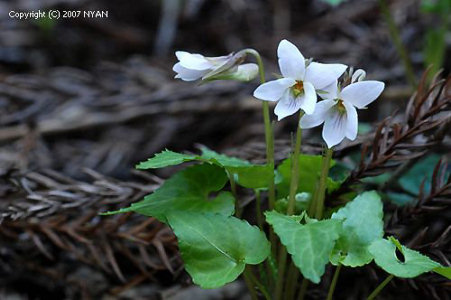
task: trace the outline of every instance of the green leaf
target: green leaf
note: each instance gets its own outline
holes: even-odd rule
[[[258,165],[252,164],[248,161],[233,157],[230,157],[216,152],[207,148],[201,148],[202,154],[202,158],[206,159],[223,167],[231,174],[233,174],[237,183],[243,187],[256,189],[257,188],[267,188],[274,175],[272,168],[268,165]]]
[[[153,193],[147,196],[141,201],[133,204],[129,207],[117,211],[105,213],[108,214],[113,214],[133,211],[148,216],[152,216],[165,223],[167,214],[178,211],[182,211],[186,212],[191,211],[220,213],[226,215],[231,215],[234,211],[234,199],[231,193],[227,192],[222,192],[215,198],[209,200],[209,193],[218,191],[222,189],[227,181],[227,177],[223,169],[215,165],[204,164],[189,167],[177,173],[172,177],[164,182],[162,186]]]
[[[441,267],[434,268],[433,271],[451,280],[451,267],[447,267],[439,266]]]
[[[384,233],[383,230],[383,205],[378,194],[374,191],[363,193],[347,204],[332,215],[332,219],[336,219],[343,220],[343,230],[339,238],[331,255],[331,262],[336,265],[340,263],[344,265],[353,267],[362,266],[370,262],[373,258],[368,250],[368,246],[374,241],[382,238]]]
[[[176,165],[190,161],[195,161],[206,162],[217,165],[226,169],[229,174],[233,175],[237,183],[242,186],[248,188],[267,188],[273,177],[273,169],[268,165],[257,165],[241,159],[220,154],[205,147],[201,147],[202,155],[194,155],[177,153],[167,150],[157,154],[148,160],[137,165],[137,169],[146,169],[159,168]]]
[[[245,221],[237,218],[216,214],[209,214],[176,212],[168,214],[168,221],[178,239],[180,251],[187,271],[192,277],[194,282],[204,288],[217,288],[236,279],[243,271],[246,264],[258,264],[265,260],[270,253],[270,245],[264,233],[255,226],[252,226]]]
[[[223,166],[232,167],[247,166],[251,165],[251,163],[245,160],[240,159],[235,157],[230,157],[226,155],[218,153],[206,147],[201,147],[201,151],[202,153],[201,157],[207,160],[214,161],[216,161],[219,165]]]
[[[281,240],[282,244],[286,247],[288,252],[292,255],[293,262],[300,270],[303,276],[315,283],[319,283],[321,277],[324,273],[325,267],[329,260],[329,256],[341,231],[341,220],[324,220],[318,221],[311,219],[307,224],[303,225],[299,223],[301,217],[297,216],[289,216],[283,215],[274,211],[265,212],[267,222],[273,226],[274,230]]]
[[[373,242],[369,247],[369,251],[374,257],[376,264],[387,272],[398,277],[407,278],[412,278],[424,273],[441,267],[441,265],[418,252],[410,249],[404,246],[400,245],[403,259],[398,259],[396,252],[397,246],[394,242],[384,239],[380,239]]]
[[[307,155],[301,154],[299,157],[299,180],[297,193],[306,192],[313,195],[315,190],[317,180],[318,180],[321,170],[321,165],[322,157],[319,155]],[[281,182],[277,186],[278,197],[281,198],[289,196],[289,191],[291,176],[291,158],[285,160],[278,166],[277,170],[283,178]],[[341,184],[328,177],[327,184],[328,191],[330,192],[339,187]],[[335,161],[331,160],[331,168],[335,165]]]
[[[367,177],[362,178],[362,182],[376,185],[380,185],[384,183],[389,180],[392,175],[390,172],[386,172],[381,174],[380,175]]]
[[[333,6],[336,6],[342,3],[343,2],[345,1],[343,0],[323,0],[323,2],[325,2]]]
[[[430,191],[431,179],[433,174],[434,168],[440,159],[440,155],[432,154],[420,160],[407,172],[399,179],[399,184],[406,190],[413,194],[418,195],[420,187],[424,180],[424,192],[427,193]],[[449,176],[449,172],[446,172],[444,180],[445,182]]]
[[[166,149],[160,153],[155,154],[153,157],[144,162],[139,163],[136,167],[138,169],[150,169],[161,168],[180,164],[184,162],[189,161],[195,160],[200,158],[199,156],[179,153],[174,152]]]
[[[416,199],[410,195],[403,193],[391,192],[387,192],[387,196],[390,201],[394,204],[398,206],[403,206],[415,203]]]

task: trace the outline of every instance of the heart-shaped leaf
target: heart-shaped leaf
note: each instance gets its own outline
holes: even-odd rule
[[[258,264],[265,260],[270,252],[270,245],[264,233],[257,226],[252,226],[245,221],[237,218],[216,214],[207,214],[188,212],[177,212],[168,214],[168,221],[178,239],[180,251],[187,271],[192,277],[194,282],[204,288],[217,288],[236,279],[243,271],[246,264]]]
[[[370,262],[373,258],[368,250],[368,246],[374,241],[383,237],[383,206],[379,196],[375,191],[372,191],[363,193],[347,204],[332,215],[332,219],[338,219],[343,220],[343,230],[331,255],[331,262],[336,265],[341,264],[353,267],[362,266]]]
[[[272,225],[276,234],[278,235],[283,245],[287,248],[287,252],[291,254],[294,263],[305,277],[315,283],[319,283],[321,277],[324,273],[326,264],[329,262],[329,256],[341,231],[341,220],[333,220],[335,219],[317,221],[311,218],[305,225],[299,224],[301,216],[289,216],[283,215],[274,211],[265,212],[267,222]]]
[[[176,211],[182,211],[186,212],[191,211],[220,213],[226,215],[231,215],[234,211],[234,199],[232,194],[228,192],[222,192],[213,199],[209,199],[209,193],[218,191],[222,189],[227,181],[227,177],[223,169],[219,166],[206,164],[189,167],[177,173],[172,177],[164,182],[162,186],[153,193],[147,196],[141,201],[133,204],[129,207],[117,211],[105,213],[108,214],[113,214],[133,211],[145,215],[154,217],[163,222],[166,222],[166,217],[168,213]]]
[[[412,278],[424,273],[435,269],[441,267],[441,265],[418,252],[410,249],[404,246],[400,245],[398,241],[392,238],[393,241],[382,239],[377,240],[372,243],[369,248],[369,251],[374,257],[376,264],[387,272],[398,277],[407,278]],[[397,257],[396,250],[398,249],[403,258]],[[399,245],[397,249],[397,244]]]

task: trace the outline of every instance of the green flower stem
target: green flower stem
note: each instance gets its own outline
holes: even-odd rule
[[[288,299],[294,299],[295,294],[296,292],[296,288],[299,276],[299,271],[292,261],[289,266],[288,272],[285,289],[286,293],[285,298]]]
[[[289,196],[287,212],[288,215],[292,215],[295,210],[295,198],[299,182],[299,158],[301,145],[302,135],[302,130],[298,122],[296,135],[296,139],[294,152],[292,158],[291,178]],[[299,121],[304,114],[302,110],[299,115]]]
[[[295,210],[295,198],[298,186],[299,178],[299,159],[301,144],[302,134],[302,130],[298,122],[296,134],[296,139],[294,152],[292,158],[291,178],[290,185],[289,197],[287,211],[287,215],[292,215]],[[282,295],[282,291],[284,283],[285,272],[287,260],[287,252],[284,246],[280,245],[279,253],[278,266],[278,276],[276,284],[275,299],[281,299]],[[299,120],[301,119],[304,113],[301,111],[299,114]]]
[[[317,203],[319,182],[317,180],[315,183],[314,191],[312,195],[312,200],[307,210],[308,216],[314,216],[316,209],[316,205]]]
[[[328,294],[326,300],[332,300],[333,298],[333,294],[335,290],[336,284],[337,283],[340,272],[342,265],[340,264],[339,263],[335,270],[333,278],[331,284],[329,288]]]
[[[372,300],[376,298],[377,296],[381,291],[394,277],[394,275],[389,275],[382,283],[378,285],[374,291],[368,296],[367,300]]]
[[[238,217],[240,217],[242,213],[242,211],[239,205],[236,188],[236,183],[234,177],[234,175],[227,172],[228,177],[229,179],[231,190],[232,193],[235,200],[235,215]]]
[[[291,178],[289,196],[287,211],[287,215],[292,215],[295,210],[295,196],[297,191],[299,179],[299,157],[301,145],[302,135],[302,130],[298,123],[297,127],[295,147],[292,159]],[[283,282],[285,275],[285,271],[287,259],[287,253],[285,248],[281,245],[279,252],[279,257],[278,266],[279,274],[278,279],[276,285],[276,292],[275,294],[277,300],[282,296],[282,292]],[[287,278],[287,284],[291,284],[288,281],[296,275],[293,274],[297,271],[289,270],[288,274],[290,278]],[[302,110],[299,115],[299,121],[303,114]],[[288,293],[291,291],[287,290],[285,291]]]
[[[328,148],[327,148],[322,160],[321,172],[319,184],[317,193],[315,201],[317,203],[314,203],[316,212],[314,217],[318,220],[322,218],[324,209],[324,204],[326,189],[326,184],[329,172],[330,164],[333,152],[333,150]]]
[[[274,160],[274,142],[272,126],[271,124],[269,110],[269,105],[267,101],[263,101],[262,108],[263,106],[263,114],[265,129],[266,154],[267,158],[267,162],[273,170],[275,165]],[[275,190],[274,175],[273,175],[269,184],[269,208],[272,210],[275,206]]]
[[[255,198],[256,205],[257,223],[260,230],[263,230],[263,217],[261,209],[261,198],[260,191],[256,189],[254,192],[255,192],[255,194],[256,200]]]
[[[263,216],[261,210],[261,195],[259,190],[257,189],[254,190],[256,199],[255,198],[256,205],[257,223],[259,228],[263,231]],[[270,264],[269,259],[265,261],[265,266],[266,274],[263,272],[265,272],[263,268],[260,268],[260,274],[261,276],[265,276],[265,278],[264,282],[266,282],[268,286],[271,286],[274,281],[275,273],[274,275]]]
[[[287,252],[285,247],[281,244],[279,249],[278,266],[278,275],[276,284],[275,288],[274,299],[277,300],[282,300],[283,285],[285,277],[285,271],[287,259]]]
[[[273,133],[270,119],[269,106],[268,101],[262,101],[263,115],[265,130],[266,152],[267,159],[267,163],[274,168],[274,144]],[[259,69],[260,82],[261,84],[265,83],[265,74],[263,62],[260,55],[256,50],[252,49],[245,49],[244,51],[248,54],[254,56],[258,65]],[[269,187],[269,208],[273,209],[275,205],[275,191],[274,178],[272,178]]]
[[[275,165],[274,160],[274,143],[273,132],[271,124],[269,110],[269,106],[268,101],[262,101],[262,107],[265,130],[266,154],[267,159],[267,163],[273,170]],[[265,84],[265,74],[263,62],[260,55],[256,50],[252,49],[245,49],[244,52],[250,55],[254,56],[258,65],[259,69],[260,82]],[[269,209],[273,210],[275,206],[275,193],[274,174],[269,183],[268,191],[269,205]],[[276,238],[273,230],[270,228],[269,232],[273,255],[276,255]]]

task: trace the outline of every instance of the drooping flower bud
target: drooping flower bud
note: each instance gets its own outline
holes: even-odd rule
[[[234,80],[243,82],[247,82],[253,80],[258,74],[258,65],[251,63],[235,66],[225,71],[216,74],[212,76],[204,76],[202,81],[223,80]]]
[[[177,51],[176,55],[179,60],[179,62],[174,65],[173,70],[178,73],[174,78],[179,78],[185,81],[193,81],[201,79],[202,81],[225,80],[250,81],[256,77],[258,73],[258,66],[255,64],[242,64],[246,58],[246,54],[243,50],[235,54],[230,54],[226,56],[216,57],[205,57],[199,54],[193,54],[182,51]]]

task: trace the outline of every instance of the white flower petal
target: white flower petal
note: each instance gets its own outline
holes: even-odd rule
[[[315,89],[322,89],[332,83],[336,80],[343,74],[347,67],[346,65],[340,64],[324,64],[315,62],[311,62],[306,68],[304,81],[312,83]]]
[[[384,89],[384,83],[379,81],[363,81],[361,82],[354,83],[345,87],[341,92],[341,99],[350,103],[360,109],[363,108],[376,99],[381,94]]]
[[[178,51],[175,53],[181,64],[184,68],[195,70],[205,70],[209,69],[213,67],[213,64],[209,61],[203,56],[199,54],[192,54],[188,52],[182,51]]]
[[[315,112],[313,114],[309,115],[304,115],[301,119],[299,124],[301,128],[305,129],[310,128],[312,128],[321,125],[324,121],[327,115],[330,108],[335,105],[335,101],[333,100],[324,100],[317,103],[315,108]]]
[[[275,108],[274,112],[278,117],[278,121],[279,121],[284,118],[297,112],[300,108],[300,104],[299,97],[295,98],[291,90],[289,89],[285,91],[285,92],[280,100],[277,104]]]
[[[283,95],[287,89],[295,84],[295,80],[288,78],[282,78],[276,80],[267,82],[261,85],[254,91],[253,95],[257,98],[262,100],[271,101],[276,101],[280,99]]]
[[[318,95],[323,99],[337,99],[338,97],[338,83],[336,79],[334,82],[321,89],[320,91],[317,90]]]
[[[322,134],[323,138],[327,144],[328,148],[332,148],[334,146],[338,144],[345,138],[347,125],[347,121],[346,114],[340,114],[337,109],[332,108],[329,112],[324,123]]]
[[[298,101],[300,102],[300,108],[302,108],[307,115],[313,114],[314,113],[317,100],[317,97],[315,89],[312,84],[308,82],[304,82],[303,85],[304,91],[303,95],[298,97]]]
[[[179,63],[176,63],[173,67],[173,72],[174,70],[177,74],[174,78],[179,78],[185,81],[194,81],[199,79],[205,75],[208,71],[209,70],[193,70],[185,68]]]
[[[304,57],[296,46],[290,42],[286,40],[282,40],[279,44],[277,52],[279,60],[279,67],[283,76],[288,78],[292,78],[298,80],[303,80],[305,73],[305,61]]]
[[[226,56],[212,57],[205,57],[206,60],[216,67],[218,67],[222,65],[231,59],[233,56],[234,55],[230,54]]]
[[[345,135],[348,139],[353,140],[357,137],[358,125],[358,117],[357,112],[353,105],[350,104],[344,101],[343,102],[344,107],[345,105],[346,111],[346,131]]]

